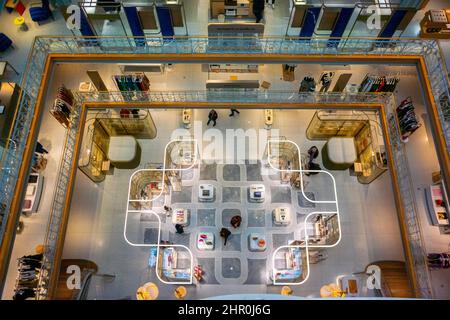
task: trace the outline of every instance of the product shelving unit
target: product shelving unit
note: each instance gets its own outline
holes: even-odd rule
[[[161,195],[168,193],[169,189],[168,188],[169,181],[167,176],[162,169],[164,165],[156,163],[148,163],[145,169],[152,169],[150,170],[140,171],[134,174],[133,175],[130,182],[130,192],[129,196],[130,204],[134,209],[138,210],[144,207],[148,207],[147,205],[149,201]]]
[[[432,185],[425,189],[426,195],[426,200],[430,219],[433,225],[438,226],[446,226],[450,224],[449,215],[450,211],[449,200],[447,197],[447,191],[443,182],[439,182],[439,183]]]

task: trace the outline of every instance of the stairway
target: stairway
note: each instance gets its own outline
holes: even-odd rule
[[[67,286],[67,281],[71,274],[67,274],[67,270],[68,266],[72,265],[76,265],[80,267],[81,271],[81,284],[82,288],[85,281],[86,277],[90,277],[98,271],[98,266],[93,262],[88,260],[80,259],[63,259],[61,262],[60,272],[56,292],[54,298],[56,300],[72,300],[77,299],[80,290],[74,289],[69,289]]]
[[[415,295],[411,286],[407,272],[405,262],[401,261],[377,261],[370,264],[380,266],[381,272],[381,286],[384,297],[403,298],[414,298]]]

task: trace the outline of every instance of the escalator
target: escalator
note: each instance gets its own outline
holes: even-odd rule
[[[113,281],[116,275],[102,274],[98,274],[98,266],[92,261],[81,259],[65,259],[61,261],[61,265],[57,288],[54,298],[56,300],[88,300],[90,286],[95,276],[96,277],[102,277]],[[80,269],[80,289],[69,289],[67,281],[71,282],[71,277],[74,273],[67,273],[68,267],[71,266],[78,266]]]

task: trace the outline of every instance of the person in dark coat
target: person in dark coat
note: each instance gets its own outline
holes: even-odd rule
[[[230,223],[233,227],[234,228],[238,228],[241,224],[242,220],[241,216],[237,215],[232,217]]]
[[[265,6],[265,0],[254,0],[253,3],[253,14],[255,15],[256,19],[256,23],[259,23],[262,19]]]
[[[232,117],[236,114],[234,113],[240,114],[240,112],[235,108],[230,108],[230,112],[231,112],[229,116]]]
[[[182,225],[178,224],[175,225],[176,233],[178,234],[182,234],[184,233],[184,229]]]
[[[220,232],[220,235],[223,239],[224,237],[224,245],[226,245],[228,238],[231,234],[231,232],[226,228],[222,228]]]
[[[213,122],[213,126],[216,126],[216,122],[218,118],[218,114],[217,113],[214,109],[209,112],[207,125],[208,127],[211,121]]]

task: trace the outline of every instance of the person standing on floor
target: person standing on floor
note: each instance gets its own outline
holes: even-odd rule
[[[228,239],[231,234],[231,232],[226,228],[222,228],[220,232],[220,236],[223,238],[224,238],[224,247],[226,244]]]
[[[211,121],[213,122],[213,126],[216,126],[216,122],[218,118],[218,116],[217,112],[213,109],[209,112],[208,119],[209,119],[207,123],[207,125],[208,127]]]
[[[172,208],[166,205],[164,205],[164,209],[167,216],[171,216],[170,215],[172,211]]]
[[[242,220],[241,216],[237,215],[232,217],[230,223],[232,226],[232,227],[236,229],[236,228],[240,227]]]
[[[265,4],[264,0],[254,0],[253,3],[253,14],[255,15],[256,19],[256,23],[258,23],[263,19],[263,15],[265,6]]]
[[[184,229],[182,225],[178,224],[175,225],[176,233],[178,234],[182,234],[184,233]]]
[[[228,116],[232,117],[236,114],[234,113],[240,114],[240,112],[235,108],[230,108],[230,110],[231,114]]]

